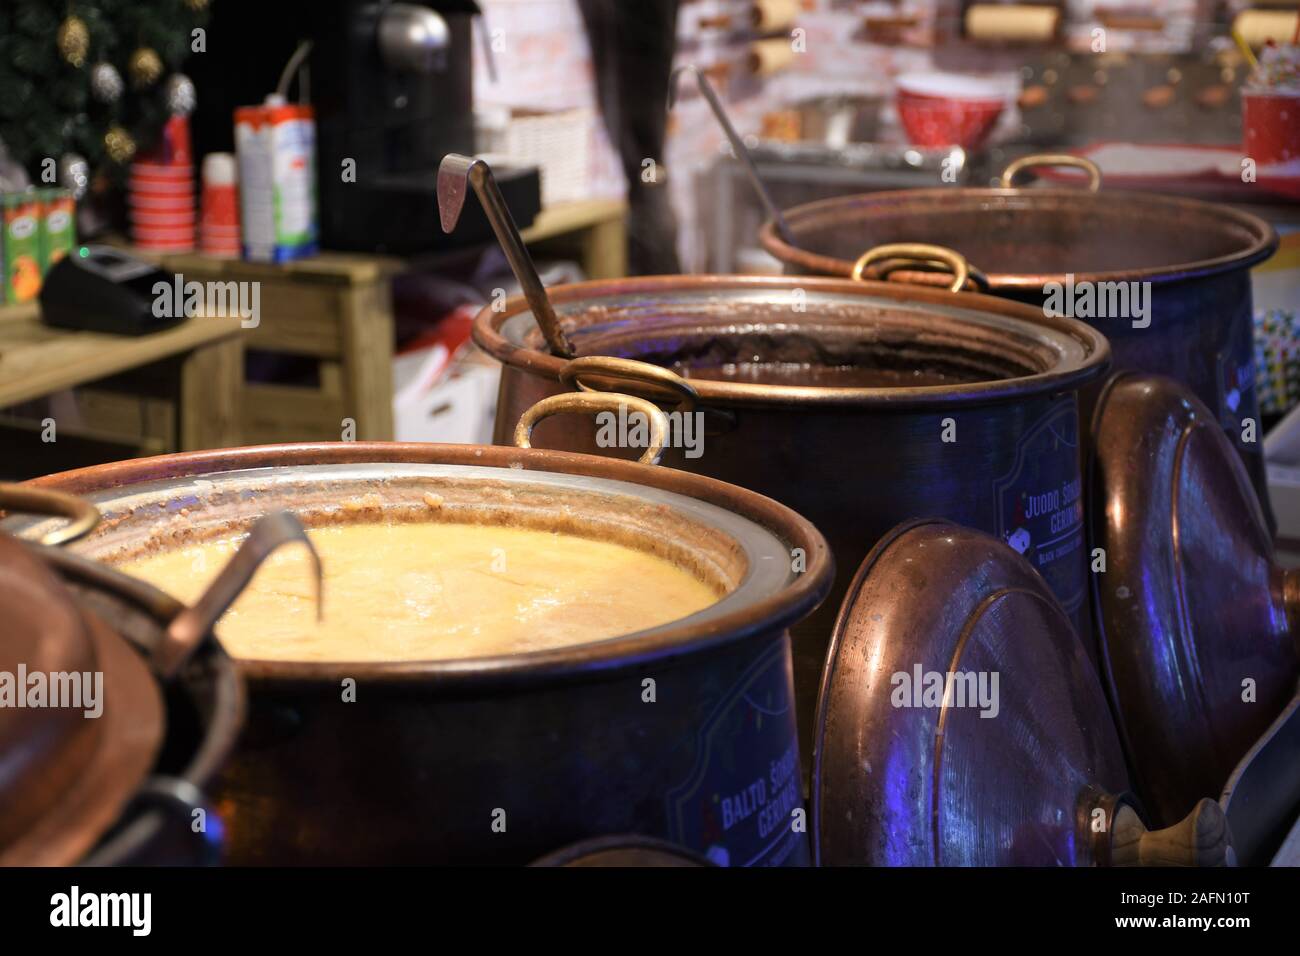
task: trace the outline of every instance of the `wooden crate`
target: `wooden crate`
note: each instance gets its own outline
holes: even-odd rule
[[[394,334],[390,288],[394,265],[379,258],[326,252],[313,258],[283,264],[257,263],[188,254],[163,256],[161,267],[184,277],[184,281],[259,282],[259,323],[239,334],[245,350],[304,357],[316,363],[317,385],[245,382],[240,404],[239,435],[242,444],[341,439],[348,421],[355,423],[350,436],[358,440],[389,440],[393,439],[392,364]]]

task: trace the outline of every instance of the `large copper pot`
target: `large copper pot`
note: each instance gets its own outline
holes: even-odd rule
[[[576,840],[611,833],[635,833],[668,839],[730,865],[807,863],[809,855],[800,807],[788,629],[824,598],[833,573],[830,552],[817,529],[787,508],[751,492],[677,470],[540,450],[462,445],[341,443],[268,446],[182,454],[108,464],[39,479],[37,485],[84,494],[104,512],[105,523],[77,549],[109,564],[140,552],[242,527],[270,508],[287,507],[308,527],[337,520],[348,502],[379,500],[382,519],[427,515],[432,492],[447,519],[563,527],[610,540],[637,541],[720,581],[729,589],[718,603],[689,617],[608,641],[520,654],[449,661],[350,664],[239,660],[251,704],[245,734],[217,789],[234,863],[331,863],[528,862]],[[355,703],[342,700],[343,679],[356,680]],[[792,568],[791,551],[805,555],[800,570]],[[647,702],[647,680],[654,681],[655,702]]]
[[[1076,158],[1055,156],[1008,166],[1000,188],[924,188],[853,195],[801,205],[783,212],[788,239],[769,221],[758,235],[764,248],[784,263],[787,274],[850,277],[863,254],[883,244],[930,243],[960,251],[978,271],[971,285],[983,284],[992,293],[1042,308],[1084,288],[1084,283],[1150,283],[1145,317],[1088,319],[1109,338],[1117,370],[1134,369],[1164,374],[1186,384],[1215,414],[1247,466],[1266,514],[1270,517],[1253,368],[1250,268],[1272,255],[1279,242],[1274,229],[1258,217],[1224,206],[1185,198],[1148,193],[1074,188],[1010,188],[1016,171],[1039,162],[1079,164]],[[910,281],[946,282],[946,277],[912,271],[902,274]],[[897,263],[884,262],[858,271],[874,278]],[[1084,394],[1089,412],[1095,392]]]
[[[839,573],[830,601],[803,625],[795,647],[795,680],[803,743],[810,741],[817,686],[836,609],[852,573],[879,537],[902,519],[938,515],[1009,540],[1033,561],[1084,634],[1089,634],[1076,392],[1106,369],[1109,352],[1104,336],[1081,322],[1045,318],[1036,310],[993,297],[875,282],[767,277],[695,276],[582,283],[550,289],[551,301],[579,358],[571,364],[549,352],[522,297],[480,313],[474,325],[474,341],[504,363],[494,440],[506,443],[521,411],[540,399],[582,387],[613,386],[702,412],[703,446],[670,449],[664,460],[672,466],[741,485],[777,499],[810,518],[828,537]],[[566,417],[542,424],[537,443],[572,451],[610,453],[589,421]]]

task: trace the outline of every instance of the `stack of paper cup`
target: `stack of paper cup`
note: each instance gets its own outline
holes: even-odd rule
[[[217,257],[237,258],[241,252],[235,157],[229,153],[211,153],[204,158],[202,166],[202,188],[199,233],[200,252]]]
[[[192,158],[190,153],[188,121],[184,117],[173,117],[166,125],[159,147],[131,165],[128,193],[132,240],[140,248],[155,251],[188,251],[194,248],[195,214]]]

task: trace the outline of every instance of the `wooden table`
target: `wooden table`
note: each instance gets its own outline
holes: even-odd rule
[[[163,270],[183,275],[185,281],[258,283],[260,321],[241,335],[242,346],[273,356],[290,356],[315,367],[314,383],[241,382],[242,401],[238,445],[292,441],[393,440],[393,368],[394,329],[390,285],[397,266],[380,258],[358,254],[328,252],[282,264],[215,258],[198,254],[170,254],[160,259]]]
[[[139,437],[137,453],[288,441],[393,439],[393,347],[395,338],[390,286],[393,276],[420,264],[419,259],[330,252],[286,263],[260,263],[210,257],[195,253],[161,255],[127,250],[190,282],[257,282],[260,315],[257,327],[241,330],[237,319],[195,319],[166,332],[140,338],[64,332],[40,325],[35,306],[0,309],[0,409],[94,381],[96,390],[79,389],[78,408],[95,433],[136,426],[142,414],[148,420]],[[522,236],[539,254],[575,256],[591,278],[614,278],[626,275],[626,204],[621,200],[592,200],[558,205],[542,211]],[[172,359],[180,363],[179,399],[174,406],[160,405],[156,388],[147,393],[150,403],[143,413],[123,404],[142,377],[132,372],[129,384],[118,380],[121,374]],[[242,350],[292,363],[294,375],[274,381],[245,381]]]
[[[137,433],[120,435],[127,443],[138,438],[141,452],[219,448],[237,443],[242,352],[240,320],[233,318],[194,318],[167,330],[142,336],[123,336],[52,328],[41,323],[36,303],[0,307],[0,410],[69,389],[86,387],[83,419],[92,422],[87,430],[100,438],[111,437],[112,428],[95,427],[97,422],[132,418],[127,406],[136,406]],[[6,421],[5,443],[13,454],[15,421]],[[79,432],[75,426],[65,430],[55,417],[55,438]]]
[[[313,440],[390,440],[394,437],[392,351],[395,337],[390,285],[393,277],[414,268],[432,268],[444,253],[405,257],[328,252],[288,263],[257,263],[185,253],[154,257],[165,271],[182,274],[186,280],[259,283],[261,322],[240,337],[245,348],[295,358],[315,365],[315,384],[244,382],[239,432],[241,444]],[[626,275],[626,204],[621,200],[593,200],[558,205],[542,211],[521,235],[540,254],[575,256],[591,278],[614,278]]]
[[[623,278],[627,273],[626,203],[620,199],[596,199],[561,204],[545,209],[538,213],[530,227],[520,232],[525,243],[541,252],[547,252],[552,245],[563,247],[567,242],[577,254],[581,266],[589,279]]]

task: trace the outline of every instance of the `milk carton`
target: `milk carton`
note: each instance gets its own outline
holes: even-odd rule
[[[315,127],[311,106],[286,103],[283,98],[272,94],[263,105],[235,109],[235,135],[239,172],[241,235],[244,258],[256,261],[286,261],[315,254],[318,250],[318,229],[315,176]]]

